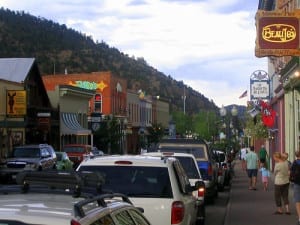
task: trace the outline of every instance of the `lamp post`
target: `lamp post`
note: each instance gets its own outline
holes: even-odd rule
[[[227,150],[229,150],[228,148],[233,146],[229,146],[231,140],[233,136],[235,141],[236,141],[237,130],[236,129],[237,125],[237,121],[236,121],[238,113],[236,106],[233,106],[231,110],[231,118],[227,118],[227,111],[223,104],[220,110],[220,114],[222,118],[223,122],[223,128],[225,129],[225,133],[226,145]]]

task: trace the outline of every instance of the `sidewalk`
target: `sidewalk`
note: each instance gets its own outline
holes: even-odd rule
[[[283,215],[276,215],[272,214],[276,211],[276,207],[274,197],[274,177],[272,173],[269,182],[269,190],[264,192],[262,184],[260,173],[258,174],[257,183],[257,191],[248,190],[248,178],[246,172],[242,170],[241,164],[241,160],[236,160],[234,168],[235,176],[232,181],[229,200],[226,213],[224,225],[296,225],[298,220],[293,199],[293,193],[291,184],[289,194],[291,215],[281,214]]]

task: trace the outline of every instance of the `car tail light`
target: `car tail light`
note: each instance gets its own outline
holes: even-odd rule
[[[183,202],[179,201],[176,201],[172,203],[171,218],[171,224],[177,224],[181,222],[183,220],[184,216],[184,211],[185,211]]]
[[[198,197],[204,197],[205,193],[205,187],[199,187],[198,192]]]
[[[213,169],[211,164],[209,164],[208,167],[208,176],[212,176],[213,174]]]
[[[120,161],[115,161],[115,164],[124,164],[127,165],[125,164],[129,165],[133,163],[131,161],[123,160],[118,160]]]
[[[72,218],[70,225],[81,225],[79,222],[73,219]]]

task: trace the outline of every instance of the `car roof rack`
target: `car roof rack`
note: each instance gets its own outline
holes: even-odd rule
[[[36,187],[38,186],[43,187],[47,187],[53,190],[60,189],[65,192],[67,191],[73,193],[73,196],[76,197],[82,196],[83,193],[93,194],[94,195],[102,193],[102,185],[104,182],[103,176],[99,173],[69,171],[71,172],[49,171],[25,171],[17,174],[16,179],[17,184],[21,185],[21,188],[24,193],[27,193],[31,187]]]
[[[102,208],[107,207],[107,202],[104,200],[109,199],[118,198],[120,199],[113,199],[115,200],[122,201],[130,204],[133,205],[133,204],[126,195],[125,195],[121,193],[107,193],[109,194],[104,194],[96,196],[92,198],[88,198],[79,202],[74,205],[74,211],[75,217],[79,217],[81,218],[85,216],[85,212],[84,207],[89,204],[92,203],[97,203],[97,207],[101,206]]]

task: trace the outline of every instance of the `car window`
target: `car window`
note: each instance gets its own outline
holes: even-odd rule
[[[162,152],[178,152],[192,154],[194,155],[196,159],[201,158],[206,158],[206,152],[204,148],[205,147],[194,147],[176,146],[160,146],[159,149]]]
[[[225,160],[225,154],[221,153],[220,155],[219,153],[219,158],[220,162],[224,162]]]
[[[68,152],[77,153],[83,153],[85,152],[85,148],[84,147],[74,146],[65,146],[64,149],[65,152],[70,153]]]
[[[130,197],[148,197],[171,198],[173,197],[169,175],[167,167],[155,167],[133,166],[110,166],[100,165],[94,166],[84,165],[79,168],[79,171],[89,171],[101,173],[105,180],[105,182],[102,187],[103,189],[110,190],[114,192],[124,193]]]
[[[128,210],[130,214],[133,218],[135,220],[136,224],[141,225],[149,225],[149,224],[144,218],[144,217],[139,214],[136,210],[130,209]]]
[[[186,186],[191,184],[190,183],[189,180],[184,169],[180,163],[179,161],[175,161],[173,165],[174,167],[175,172],[177,180],[179,184],[179,189],[180,187],[181,192],[187,194],[187,192],[185,190]]]
[[[42,148],[41,151],[41,155],[42,157],[46,157],[50,156],[50,154],[47,148]]]
[[[199,173],[197,169],[197,166],[194,161],[193,158],[189,157],[177,157],[175,156],[180,162],[186,173],[189,179],[200,179],[200,177]]]
[[[40,149],[38,148],[15,148],[13,153],[13,157],[20,158],[39,158],[41,157],[40,153]]]
[[[56,153],[57,159],[57,161],[62,161],[63,159],[63,155],[59,153],[57,155]]]

